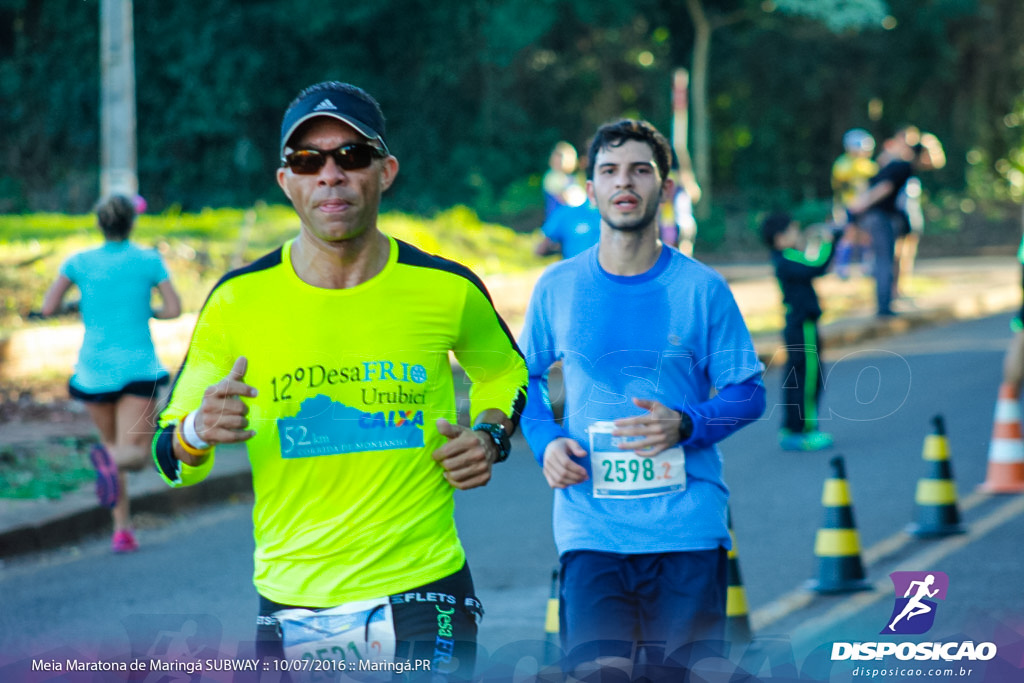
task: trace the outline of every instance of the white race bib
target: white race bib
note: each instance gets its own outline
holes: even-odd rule
[[[341,664],[329,670],[356,671],[360,661],[392,663],[395,653],[396,641],[392,609],[389,598],[379,598],[348,603],[332,608],[319,611],[298,608],[283,610],[273,613],[282,627],[285,657],[290,660],[312,659],[317,660],[330,660]]]
[[[620,450],[617,445],[639,440],[644,437],[612,436],[615,424],[610,421],[594,422],[588,429],[589,435],[593,490],[595,498],[633,498],[653,496],[684,490],[686,486],[685,456],[681,445],[668,449],[652,457],[643,457],[630,450]]]

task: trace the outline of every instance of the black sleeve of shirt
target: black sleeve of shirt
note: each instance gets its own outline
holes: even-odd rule
[[[894,195],[906,183],[913,173],[912,165],[908,161],[898,160],[886,164],[870,182],[870,186],[874,186],[884,181],[888,181],[894,184]]]
[[[169,425],[159,430],[155,439],[153,451],[155,464],[159,471],[163,473],[165,477],[173,481],[178,478],[179,462],[174,455],[173,448],[173,444],[175,425]]]

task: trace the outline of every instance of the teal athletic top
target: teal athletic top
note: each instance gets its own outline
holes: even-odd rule
[[[85,332],[74,374],[69,382],[76,388],[91,393],[118,391],[131,382],[156,380],[169,374],[158,359],[150,333],[149,320],[152,316],[152,289],[168,278],[168,272],[158,252],[140,247],[128,241],[108,242],[97,248],[75,254],[62,264],[60,272],[77,286],[81,293],[80,309]]]

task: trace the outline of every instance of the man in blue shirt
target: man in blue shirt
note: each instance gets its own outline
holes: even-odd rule
[[[726,519],[728,492],[722,477],[722,457],[715,443],[764,413],[763,368],[727,283],[713,270],[660,242],[656,217],[662,195],[671,195],[669,142],[647,122],[626,120],[600,127],[590,146],[587,191],[601,216],[599,245],[579,257],[554,264],[541,276],[533,293],[521,341],[530,373],[529,398],[522,422],[525,435],[555,495],[553,528],[560,557],[560,629],[567,673],[584,678],[593,667],[629,667],[638,641],[664,643],[665,666],[685,666],[685,644],[724,638],[727,550],[731,543]],[[547,374],[560,361],[565,384],[564,421],[556,423],[547,394]],[[646,661],[657,664],[658,654],[649,650]]]
[[[544,238],[535,250],[539,257],[561,252],[563,258],[568,259],[597,244],[600,233],[600,215],[592,204],[588,201],[578,206],[562,206],[557,208],[547,219],[541,228]]]

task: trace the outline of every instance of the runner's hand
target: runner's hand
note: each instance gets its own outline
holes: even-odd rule
[[[497,447],[486,432],[475,431],[440,418],[436,423],[438,432],[449,440],[432,454],[433,459],[443,467],[446,480],[454,487],[461,490],[466,490],[486,485],[491,479],[493,463],[498,454]]]
[[[247,359],[243,356],[237,359],[228,375],[218,383],[207,388],[195,419],[196,432],[201,439],[212,445],[245,441],[255,436],[255,431],[248,428],[248,407],[240,397],[256,397],[257,389],[243,382],[247,367]]]
[[[543,472],[548,483],[551,488],[565,488],[585,481],[589,478],[586,469],[579,464],[573,461],[573,458],[582,458],[587,456],[587,452],[579,443],[572,439],[564,437],[560,437],[553,440],[546,446],[543,459]]]
[[[651,457],[678,444],[680,440],[681,413],[671,409],[657,401],[644,399],[634,398],[633,404],[649,412],[640,416],[615,420],[615,429],[612,436],[644,437],[640,440],[618,445],[621,450],[633,450],[638,456]]]

